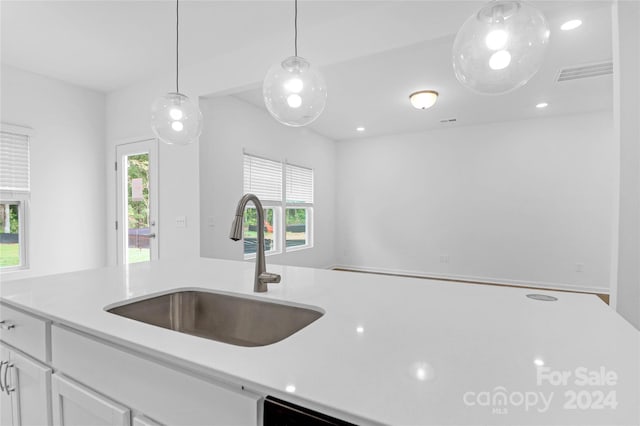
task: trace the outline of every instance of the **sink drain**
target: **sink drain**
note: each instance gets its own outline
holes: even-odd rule
[[[538,294],[527,294],[526,297],[528,297],[528,298],[540,301],[556,301],[559,300],[555,297],[546,295]]]

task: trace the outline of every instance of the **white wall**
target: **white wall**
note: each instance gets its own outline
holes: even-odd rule
[[[2,104],[1,122],[31,127],[34,133],[30,141],[31,157],[31,197],[29,217],[29,270],[5,273],[3,279],[18,278],[100,267],[106,264],[105,234],[104,230],[105,210],[104,136],[105,132],[104,105],[105,99],[103,94],[3,65],[1,79]]]
[[[273,263],[324,268],[334,265],[335,163],[335,143],[304,128],[291,128],[278,123],[265,111],[233,97],[227,96],[201,100],[201,107],[205,120],[203,134],[200,139],[200,164],[201,256],[241,260],[243,256],[243,243],[231,241],[228,237],[231,223],[235,214],[237,204],[243,193],[243,148],[248,153],[259,155],[276,160],[287,160],[293,164],[314,168],[314,248],[268,256],[267,263]]]
[[[613,134],[611,113],[599,113],[475,126],[446,128],[422,133],[338,142],[337,206],[340,218],[337,222],[337,263],[347,267],[418,274],[608,292],[611,253],[614,179]],[[576,272],[577,264],[582,264],[582,272]]]
[[[616,229],[618,237],[614,249],[612,279],[613,283],[614,303],[619,313],[640,330],[640,77],[640,4],[635,1],[619,1],[614,4],[613,27],[617,37],[614,36],[614,112],[616,139],[619,143],[620,174],[619,179],[619,214]]]
[[[336,34],[347,34],[352,32],[354,15],[338,17],[321,25],[305,27],[304,56],[312,60],[315,66],[322,66],[351,59],[354,53],[365,56],[429,39],[435,39],[449,34],[452,23],[465,18],[475,7],[472,3],[456,8],[455,14],[447,14],[436,25],[425,28],[419,14],[408,14],[414,9],[391,4],[382,4],[359,15],[359,36],[346,39],[338,37],[326,37],[328,27]],[[158,230],[161,258],[194,256],[199,253],[198,159],[197,146],[171,147],[160,143],[160,182]],[[256,40],[242,48],[217,57],[209,57],[204,49],[202,63],[180,68],[181,91],[193,99],[214,94],[233,93],[262,80],[266,72],[274,63],[291,54],[291,32],[281,31]],[[174,89],[173,67],[168,67],[166,71],[159,70],[159,75],[107,94],[107,139],[105,169],[108,177],[106,186],[107,218],[105,225],[108,247],[107,252],[109,265],[116,263],[115,202],[115,180],[113,169],[115,158],[115,145],[120,142],[152,137],[149,119],[149,110],[154,98]],[[175,221],[176,216],[187,216],[188,228],[176,228]]]
[[[158,158],[158,174],[159,178],[158,191],[158,211],[156,232],[159,242],[159,255],[160,259],[175,258],[187,258],[199,255],[199,202],[198,179],[198,143],[185,146],[169,145],[159,142]],[[116,263],[116,232],[114,224],[116,219],[115,172],[114,167],[116,148],[118,144],[153,138],[150,121],[150,106],[156,98],[166,93],[171,87],[155,83],[137,85],[128,89],[112,93],[107,96],[106,109],[107,130],[106,135],[106,147],[103,154],[107,161],[103,165],[108,177],[106,184],[107,217],[106,222],[108,264],[112,265]],[[179,215],[186,217],[186,227],[176,227],[176,219]]]

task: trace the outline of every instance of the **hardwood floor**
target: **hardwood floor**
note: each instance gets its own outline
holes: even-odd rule
[[[435,277],[422,276],[402,274],[388,273],[367,271],[343,268],[333,268],[333,270],[347,272],[355,272],[382,275],[403,277],[427,279],[434,279],[443,281],[447,281],[465,283],[479,285],[506,286],[506,287],[523,288],[538,290],[548,290],[573,293],[592,294],[598,296],[602,301],[608,305],[610,298],[608,294],[595,293],[564,290],[543,288],[539,287],[521,286],[484,282],[463,280]]]

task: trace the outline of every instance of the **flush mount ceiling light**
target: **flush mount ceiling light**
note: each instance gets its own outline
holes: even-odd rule
[[[542,102],[537,104],[536,103],[536,108],[541,109],[547,108],[548,104],[547,102]]]
[[[263,96],[266,108],[276,120],[288,126],[297,127],[308,125],[320,116],[325,107],[327,95],[327,89],[322,75],[305,59],[298,56],[297,39],[297,17],[298,13],[297,0],[295,0],[294,29],[294,55],[272,66],[265,77],[263,84]]]
[[[185,95],[179,92],[179,0],[176,0],[176,91],[168,93],[160,97],[152,104],[151,111],[151,120],[152,130],[159,139],[168,144],[186,145],[192,143],[200,136],[202,128],[202,115],[197,104],[192,101]]]
[[[366,130],[365,127],[360,126],[356,128],[356,131],[360,132],[364,132]]]
[[[436,102],[440,93],[430,90],[425,90],[412,93],[409,97],[411,103],[415,108],[420,109],[427,109],[433,106]]]
[[[582,21],[578,19],[573,19],[575,20],[570,20],[566,22],[561,25],[560,29],[564,31],[569,31],[577,28],[581,26],[582,25]]]
[[[478,93],[485,94],[502,94],[516,89],[526,84],[540,68],[547,48],[550,32],[543,14],[528,4],[520,1],[492,1],[468,18],[456,35],[453,48],[453,66],[456,77],[463,85]]]

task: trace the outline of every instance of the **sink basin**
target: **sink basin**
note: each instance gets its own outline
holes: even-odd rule
[[[111,313],[175,331],[239,346],[252,347],[269,345],[283,340],[320,318],[324,314],[319,308],[313,309],[207,291],[186,290],[170,293],[137,301],[106,309]]]

